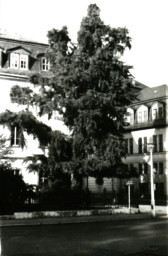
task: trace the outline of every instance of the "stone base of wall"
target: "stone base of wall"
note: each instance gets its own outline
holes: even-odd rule
[[[164,214],[168,215],[168,206],[155,206],[156,214]],[[139,211],[142,213],[147,213],[151,212],[151,206],[149,205],[139,205]]]
[[[30,212],[18,212],[14,213],[14,218],[17,219],[24,219],[33,218],[52,217],[71,217],[75,216],[79,217],[84,216],[103,215],[122,214],[134,214],[139,213],[139,210],[136,208],[131,208],[131,210],[130,212],[128,208],[122,207],[124,208],[114,209],[96,210],[89,210],[65,211],[48,211]]]

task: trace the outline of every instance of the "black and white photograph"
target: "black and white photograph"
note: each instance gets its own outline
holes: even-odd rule
[[[0,0],[0,256],[168,256],[168,0],[163,0],[44,0]]]

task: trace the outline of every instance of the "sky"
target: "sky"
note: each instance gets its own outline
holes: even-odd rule
[[[167,13],[168,7],[168,0],[0,0],[0,33],[5,32],[15,36],[20,35],[28,39],[41,42],[47,42],[47,31],[53,28],[60,29],[65,25],[68,27],[69,35],[73,42],[76,42],[79,29],[82,18],[87,15],[87,9],[89,4],[96,3],[99,7],[101,11],[101,17],[105,24],[114,27],[126,27],[129,31],[129,35],[132,39],[132,49],[125,52],[123,59],[126,64],[133,66],[131,72],[137,81],[151,87],[164,84],[168,84],[168,17]]]

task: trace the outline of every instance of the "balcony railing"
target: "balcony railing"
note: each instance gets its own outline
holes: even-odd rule
[[[165,125],[166,123],[166,118],[162,118],[153,120],[150,119],[146,121],[142,122],[135,121],[133,122],[128,123],[130,122],[125,122],[125,126],[124,126],[126,130],[134,129],[138,129],[152,127],[160,127]]]

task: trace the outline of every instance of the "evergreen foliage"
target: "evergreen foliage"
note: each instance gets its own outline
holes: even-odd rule
[[[2,135],[0,135],[0,159],[4,159],[3,158],[10,155],[11,153],[12,155],[12,151],[11,148],[9,144],[9,140],[5,137]]]
[[[15,86],[12,90],[11,95],[22,95],[24,100],[17,103],[21,104],[26,103],[39,106],[39,116],[47,114],[50,119],[55,111],[62,115],[63,121],[70,131],[71,136],[67,137],[58,132],[52,133],[49,128],[36,120],[30,112],[23,112],[16,114],[9,112],[5,113],[0,116],[0,124],[13,124],[17,123],[23,129],[37,137],[45,146],[49,141],[49,149],[48,170],[53,172],[55,177],[61,173],[73,172],[77,178],[81,176],[108,177],[124,177],[125,168],[122,162],[122,158],[126,156],[125,146],[123,137],[124,125],[124,119],[127,107],[132,101],[133,78],[130,72],[131,67],[122,62],[120,58],[123,54],[126,48],[131,48],[131,39],[126,28],[113,28],[104,24],[100,17],[100,11],[96,4],[91,4],[88,8],[88,15],[82,20],[78,36],[78,40],[77,44],[73,44],[68,34],[67,26],[60,30],[52,29],[48,34],[50,49],[48,56],[50,58],[52,75],[45,75],[35,74],[29,79],[39,89],[39,93],[34,93],[26,88],[22,90]]]
[[[62,115],[65,123],[72,132],[72,145],[73,157],[72,162],[73,170],[84,175],[99,176],[97,175],[108,176],[117,176],[117,174],[123,166],[121,159],[125,156],[125,150],[123,138],[123,132],[124,118],[127,106],[131,103],[132,97],[131,90],[133,86],[132,81],[133,79],[129,71],[131,67],[124,64],[119,58],[127,47],[131,48],[130,39],[126,28],[119,28],[115,29],[105,25],[101,20],[99,8],[95,5],[90,5],[88,9],[88,15],[82,21],[78,37],[78,42],[77,46],[69,48],[70,42],[66,26],[60,31],[53,29],[48,34],[51,50],[50,55],[52,70],[55,76],[51,80],[49,91],[55,91],[54,97],[49,100],[57,103],[53,105]]]
[[[11,127],[17,127],[19,130],[20,131],[19,136],[20,146],[21,144],[22,148],[26,145],[26,143],[24,135],[24,131],[25,131],[29,134],[31,134],[35,137],[33,138],[38,138],[42,146],[47,146],[50,141],[51,135],[51,128],[41,122],[38,121],[30,111],[21,111],[17,113],[12,112],[8,110],[3,113],[0,114],[0,123],[4,125],[8,126],[9,129],[11,129]]]

